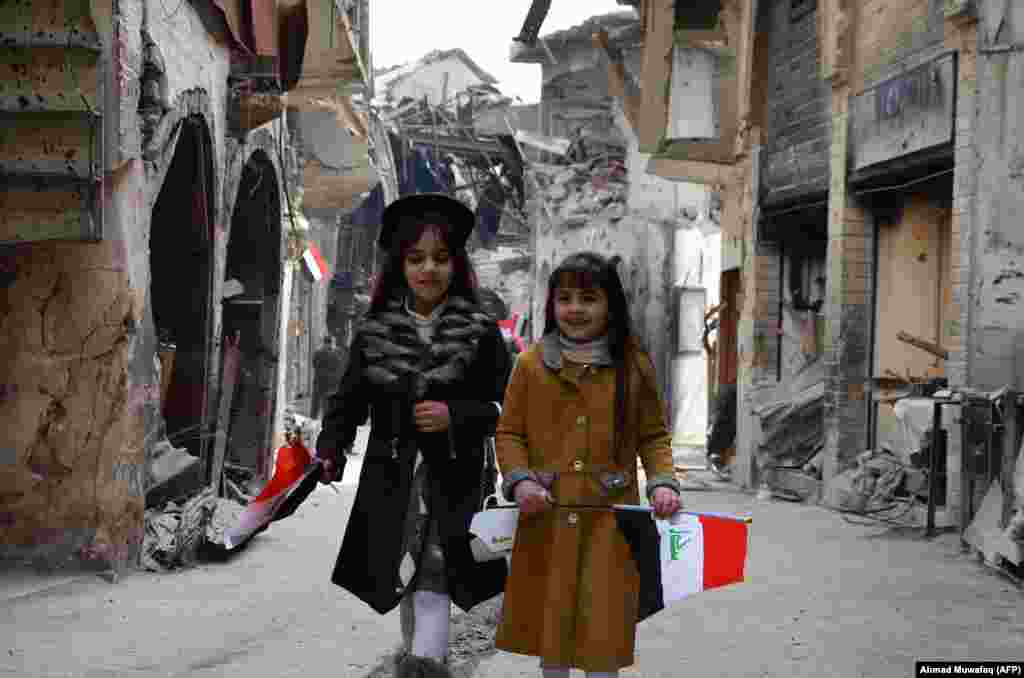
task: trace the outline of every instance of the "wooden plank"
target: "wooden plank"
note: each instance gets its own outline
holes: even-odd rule
[[[912,195],[905,201],[900,223],[892,225],[883,225],[879,230],[878,261],[878,297],[875,377],[893,373],[905,377],[909,374],[914,377],[941,376],[944,370],[941,363],[936,367],[934,357],[899,340],[898,333],[903,332],[936,344],[940,339],[941,284],[940,263],[949,259],[941,253],[944,241],[940,234],[945,222],[946,209],[928,201],[924,196]]]
[[[18,111],[22,110],[75,111],[98,109],[102,107],[99,97],[100,71],[98,55],[90,51],[52,47],[27,49],[0,48],[0,99],[8,109]]]
[[[0,192],[0,243],[69,239],[90,239],[100,231],[81,193],[73,190],[51,190],[43,191],[8,189]]]
[[[12,120],[5,121],[0,129],[0,165],[6,161],[32,161],[37,160],[61,162],[75,167],[79,174],[87,175],[91,158],[92,133],[86,119],[38,114],[29,114]]]
[[[668,113],[667,93],[664,84],[670,78],[670,62],[673,44],[674,0],[649,0],[644,3],[646,28],[644,38],[641,81],[642,85],[641,107],[638,113],[639,127],[637,131],[641,148],[656,146],[665,133]]]
[[[240,334],[236,334],[234,338],[226,338],[222,367],[221,395],[217,413],[215,443],[211,459],[210,474],[211,482],[218,497],[222,495],[222,482],[228,437],[231,423],[230,414],[239,372],[241,353],[239,348]]]
[[[652,174],[674,181],[684,181],[714,186],[722,186],[732,184],[736,177],[736,166],[732,164],[691,160],[678,160],[661,157],[651,157],[648,162],[646,170],[648,174]]]
[[[937,343],[931,342],[914,336],[904,331],[897,332],[897,339],[903,342],[924,350],[929,353],[946,361],[949,356],[949,352]]]

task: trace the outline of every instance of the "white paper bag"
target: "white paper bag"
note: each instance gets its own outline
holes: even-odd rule
[[[479,562],[484,562],[507,556],[511,553],[514,542],[514,538],[519,516],[519,508],[498,508],[479,512],[474,515],[470,528],[470,533],[476,537],[471,543],[471,548],[475,559]]]

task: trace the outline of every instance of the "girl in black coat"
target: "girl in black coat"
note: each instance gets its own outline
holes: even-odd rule
[[[354,504],[331,580],[383,614],[400,604],[405,652],[398,663],[398,678],[450,675],[446,667],[451,602],[465,611],[503,591],[507,568],[504,558],[478,564],[472,556],[468,531],[473,514],[479,509],[485,438],[493,435],[512,362],[496,324],[479,306],[465,243],[476,221],[472,212],[456,200],[443,195],[414,195],[397,200],[384,211],[379,245],[390,254],[374,292],[368,314],[353,336],[348,368],[337,392],[330,398],[317,445],[318,456],[325,461],[325,483],[337,478],[340,452],[352,446],[357,428],[371,416],[371,432]]]

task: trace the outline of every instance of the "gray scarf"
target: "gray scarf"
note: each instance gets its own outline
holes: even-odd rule
[[[559,332],[558,337],[559,348],[564,359],[570,362],[580,364],[610,366],[614,364],[610,354],[609,343],[607,333],[589,341],[577,341],[567,337]]]

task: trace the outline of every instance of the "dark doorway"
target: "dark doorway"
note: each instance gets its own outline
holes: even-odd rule
[[[272,431],[278,369],[278,340],[282,245],[280,190],[275,168],[265,153],[257,150],[246,164],[241,177],[233,215],[227,253],[222,327],[225,338],[238,339],[239,367],[228,423],[228,439],[227,462],[254,471],[257,477],[264,477],[269,470],[269,443]]]
[[[209,402],[209,374],[211,322],[211,288],[213,265],[212,227],[214,211],[213,149],[206,123],[199,115],[183,119],[172,160],[153,209],[150,239],[151,307],[163,365],[162,384],[162,410],[168,439],[175,448],[187,448],[189,453],[205,462],[211,439],[204,427]],[[204,484],[207,479],[199,472],[187,480],[189,487],[177,486],[176,493],[183,494]]]

